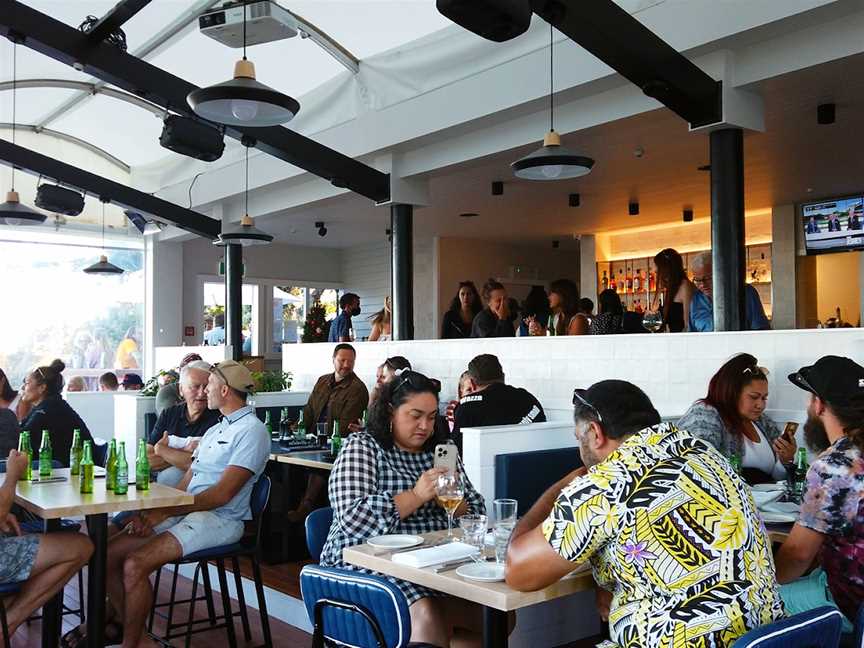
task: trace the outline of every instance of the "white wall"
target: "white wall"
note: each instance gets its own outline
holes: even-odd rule
[[[145,375],[155,374],[154,348],[164,346],[178,346],[181,342],[183,333],[182,324],[183,284],[177,279],[183,276],[183,246],[178,243],[160,242],[149,236],[145,242],[145,342],[146,355],[144,359]]]

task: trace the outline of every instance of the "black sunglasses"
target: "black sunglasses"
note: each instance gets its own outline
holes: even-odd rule
[[[394,396],[407,385],[418,391],[431,391],[437,395],[440,392],[441,384],[438,380],[429,378],[422,374],[411,370],[407,370],[402,372],[399,377],[399,382],[392,392],[392,396]]]
[[[584,397],[580,392],[585,393],[587,390],[576,388],[578,389],[574,389],[572,402],[573,406],[580,405],[592,411],[596,415],[598,422],[602,423],[603,421],[602,416],[597,408],[588,401]]]

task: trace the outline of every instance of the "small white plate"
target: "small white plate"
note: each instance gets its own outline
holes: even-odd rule
[[[473,562],[457,568],[455,573],[465,579],[483,582],[498,582],[505,580],[505,566],[501,564],[489,562]]]
[[[407,534],[390,534],[370,538],[367,542],[368,545],[376,549],[383,550],[393,550],[407,548],[423,544],[424,539],[420,536]]]
[[[764,522],[769,524],[774,523],[776,524],[781,523],[793,523],[797,521],[798,516],[793,514],[766,511],[762,511],[761,514]]]
[[[779,482],[757,484],[752,486],[750,490],[757,492],[770,492],[779,491],[783,492],[785,489],[785,484],[784,480]]]

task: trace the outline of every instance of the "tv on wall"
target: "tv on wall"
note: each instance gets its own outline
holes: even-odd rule
[[[864,195],[854,196],[800,204],[800,214],[807,254],[814,254],[864,249]]]

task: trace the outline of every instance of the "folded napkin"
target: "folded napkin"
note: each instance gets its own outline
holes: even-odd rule
[[[417,568],[421,568],[467,558],[476,554],[480,551],[475,547],[462,542],[454,542],[421,549],[414,551],[398,553],[392,556],[392,562],[403,564]]]
[[[798,514],[800,510],[800,505],[793,502],[771,502],[759,507],[759,510],[764,512],[794,515]]]

